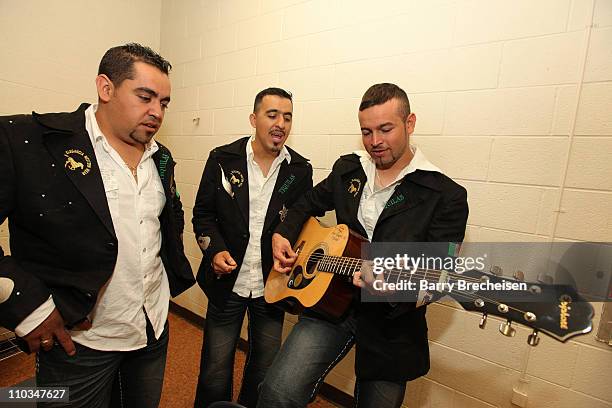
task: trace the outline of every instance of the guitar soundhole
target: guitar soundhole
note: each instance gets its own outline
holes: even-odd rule
[[[305,275],[311,279],[314,278],[315,270],[317,263],[321,260],[325,253],[323,248],[319,248],[314,251],[308,259],[306,267],[307,273]]]
[[[302,289],[308,286],[313,279],[316,275],[316,267],[317,263],[321,258],[324,254],[324,250],[320,248],[313,252],[306,263],[306,270],[300,265],[296,266],[291,273],[289,281],[287,282],[287,286],[292,289]]]

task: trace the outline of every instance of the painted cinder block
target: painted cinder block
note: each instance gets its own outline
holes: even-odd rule
[[[610,208],[612,208],[612,193],[575,190],[571,189],[566,189],[563,194],[557,228],[555,236],[562,238],[600,242],[608,242],[612,241],[612,220],[610,217]]]
[[[576,137],[573,141],[570,154],[569,164],[566,182],[566,186],[570,187],[592,189],[599,189],[612,191],[612,167],[610,164],[610,158],[612,158],[612,137]]]
[[[512,87],[572,83],[578,82],[580,58],[584,44],[584,33],[579,31],[549,36],[511,41],[504,44],[500,75],[500,87]]]
[[[213,129],[213,110],[198,110],[200,111],[185,112],[181,112],[182,134],[187,135],[212,135]]]
[[[184,64],[183,73],[183,81],[182,86],[187,87],[192,87],[198,85],[210,83],[215,81],[217,66],[217,58],[205,58]]]
[[[330,135],[299,135],[292,133],[286,143],[286,144],[296,150],[297,152],[310,160],[310,164],[315,168],[322,169],[327,167],[329,161],[328,156],[329,150],[325,147],[329,145],[330,139]]]
[[[193,208],[195,201],[195,197],[198,186],[191,184],[181,183],[177,183],[176,188],[180,195],[181,201],[184,207]],[[188,224],[191,224],[191,219],[189,219],[189,222],[185,224],[185,228],[187,228]],[[189,230],[192,231],[192,229]]]
[[[404,400],[404,404],[406,404],[408,399],[412,404],[411,407],[413,406],[417,408],[440,408],[453,407],[454,390],[444,385],[432,380],[425,376],[421,381],[418,403],[416,405],[410,401],[410,396],[407,395]]]
[[[415,130],[415,134],[422,135],[438,135],[443,134],[444,114],[446,99],[446,93],[425,93],[419,94],[409,93],[408,95],[411,107],[411,111],[417,116],[417,120]]]
[[[234,102],[234,106],[250,106],[252,110],[255,97],[260,91],[270,87],[277,87],[279,82],[278,78],[278,74],[274,73],[272,74],[260,75],[242,79],[235,80],[234,83],[235,87]]]
[[[180,88],[172,90],[172,99],[171,104],[172,108],[172,112],[177,112],[190,111],[197,110],[198,100],[198,87],[187,87],[185,88]]]
[[[601,27],[612,26],[612,5],[609,1],[605,0],[595,0],[595,6],[594,11],[593,22],[596,26]]]
[[[489,184],[467,181],[461,183],[468,191],[468,200],[470,207],[469,224],[528,233],[535,233],[538,219],[543,189],[535,187],[499,184]]]
[[[334,66],[324,66],[322,67],[307,68],[293,71],[281,72],[279,78],[279,86],[284,89],[289,90],[293,95],[294,101],[312,100],[327,99],[333,97],[333,92]]]
[[[220,21],[224,24],[231,24],[241,20],[243,20],[257,16],[260,12],[260,1],[246,0],[224,0],[219,2],[220,6]]]
[[[220,23],[220,5],[218,0],[214,0],[210,1],[193,1],[189,8],[189,12],[186,13],[186,24],[187,36],[201,35],[208,30],[213,30],[219,27]]]
[[[568,389],[535,377],[527,376],[529,382],[527,391],[528,397],[527,408],[610,408],[610,403],[590,396],[585,394]]]
[[[304,0],[261,0],[261,9],[262,13],[266,13],[271,11],[280,9],[288,7],[301,2]]]
[[[224,82],[219,82],[212,84],[204,85],[199,88],[199,99],[198,103],[199,109],[229,108],[233,106],[234,86],[233,82],[229,81]]]
[[[610,106],[612,106],[612,82],[604,82],[600,83],[587,83],[583,85],[577,113],[575,135],[612,135],[612,122],[610,119]]]
[[[551,132],[552,135],[568,135],[574,130],[570,127],[573,125],[572,120],[574,116],[576,107],[576,101],[578,96],[577,91],[577,85],[567,85],[557,87],[553,122]]]
[[[556,186],[560,184],[565,162],[569,140],[565,137],[558,138],[496,137],[493,141],[489,173],[489,181],[552,186]]]
[[[193,37],[189,37],[181,38],[177,41],[172,43],[169,48],[172,48],[173,57],[171,62],[176,64],[180,63],[184,63],[197,60],[202,57],[201,50],[201,36],[195,36]],[[165,46],[161,51],[166,51]]]
[[[217,56],[221,54],[229,53],[237,50],[237,24],[232,24],[230,25],[223,25],[219,28],[209,31],[204,32],[202,35],[202,57],[210,57]]]
[[[607,81],[612,80],[612,27],[605,27],[607,28],[594,29],[591,33],[584,76],[584,81],[588,82]]]
[[[492,90],[449,93],[447,100],[444,134],[451,135],[549,135],[553,116],[556,90],[553,86],[533,88],[504,89]]]
[[[256,49],[254,48],[247,49],[227,54],[219,55],[218,60],[216,79],[218,81],[248,77],[255,75],[255,71]]]
[[[200,182],[204,166],[204,162],[199,160],[183,160],[180,159],[176,160],[177,164],[175,172],[176,174],[176,181],[178,182],[196,185]]]
[[[472,1],[466,0],[456,9],[456,27],[453,35],[454,43],[460,45],[520,38],[565,32],[570,3],[570,0],[546,0],[535,2],[527,0],[521,0],[510,3],[499,0],[492,1],[484,0],[476,0]]]
[[[339,40],[336,29],[306,36],[307,58],[307,66],[317,66],[334,64],[337,60],[337,55]]]
[[[249,116],[252,111],[252,107],[239,107],[237,108],[229,108],[216,110],[213,112],[214,118],[214,135],[245,135],[251,133],[251,128],[249,120]]]
[[[491,404],[498,405],[510,400],[512,391],[508,384],[514,384],[518,379],[521,373],[488,361],[436,343],[430,343],[431,363],[431,369],[427,376],[427,378],[445,386]],[[486,381],[487,386],[483,387],[483,381]]]
[[[307,45],[308,41],[307,37],[298,37],[298,38],[286,40],[264,45],[257,48],[257,56],[256,60],[257,74],[262,74],[278,72],[302,68],[308,66],[308,62]],[[254,64],[254,58],[249,61],[244,63]]]
[[[530,350],[527,368],[527,374],[531,375],[567,388],[571,385],[572,373],[576,364],[578,356],[578,346],[573,343],[569,343],[565,344],[554,341],[542,341],[538,346]]]
[[[584,30],[591,24],[591,16],[594,6],[595,0],[573,0],[570,6],[567,28],[567,31],[571,31]]]
[[[159,131],[157,137],[164,135],[178,135],[182,134],[181,112],[175,110],[173,104],[172,107],[165,113],[163,121],[162,126]]]
[[[502,47],[502,43],[495,43],[473,46],[452,48],[448,64],[448,90],[464,90],[493,88],[497,87]]]
[[[488,137],[466,137],[420,136],[413,136],[412,140],[423,152],[428,159],[442,170],[445,174],[454,179],[482,180],[486,180],[489,166],[489,158],[491,151],[492,138]],[[420,133],[421,126],[420,119],[421,115],[417,115],[417,129]],[[465,159],[469,156],[469,160]]]
[[[283,13],[279,11],[277,12],[269,13],[255,18],[239,22],[237,25],[237,45],[238,49],[247,48],[263,44],[280,40],[283,21]]]
[[[459,344],[451,346],[474,356],[505,367],[510,369],[519,371],[522,370],[527,360],[528,346],[526,340],[530,330],[517,324],[512,325],[516,330],[516,335],[513,337],[505,337],[499,331],[499,326],[505,320],[489,315],[487,324],[484,329],[479,329],[479,323],[481,318],[481,314],[470,312],[461,312],[462,322],[463,341]]]
[[[286,39],[324,31],[333,28],[336,23],[335,0],[315,0],[313,1],[303,2],[284,9],[283,22],[282,38]]]
[[[612,378],[612,350],[608,349],[604,350],[584,345],[578,346],[578,355],[573,373],[571,389],[606,401],[612,405],[612,390],[609,386],[610,378]]]

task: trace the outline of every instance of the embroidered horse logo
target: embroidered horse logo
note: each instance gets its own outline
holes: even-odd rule
[[[348,193],[353,195],[355,197],[357,196],[361,187],[361,180],[357,179],[352,179],[349,184],[348,191]]]
[[[64,155],[67,159],[65,163],[65,167],[73,171],[79,169],[84,169],[84,165],[73,158],[67,155]]]

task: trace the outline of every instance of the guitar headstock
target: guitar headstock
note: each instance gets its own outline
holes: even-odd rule
[[[592,328],[592,320],[594,313],[592,306],[579,295],[574,287],[567,285],[559,285],[543,283],[529,283],[485,273],[477,270],[473,270],[454,276],[449,280],[458,284],[460,279],[467,282],[469,290],[459,290],[455,289],[446,293],[460,303],[465,310],[483,313],[481,328],[485,326],[487,314],[500,317],[508,321],[500,326],[500,332],[507,336],[514,336],[515,331],[512,326],[513,322],[532,328],[534,332],[529,336],[528,343],[535,346],[539,341],[536,332],[542,332],[563,343],[572,337],[590,332]],[[500,290],[490,289],[491,285],[507,287],[507,290]]]

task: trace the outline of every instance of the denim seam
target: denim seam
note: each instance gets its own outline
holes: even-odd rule
[[[309,400],[313,400],[312,399],[315,395],[318,389],[320,383],[327,374],[339,360],[340,359],[345,355],[345,351],[349,345],[350,344],[351,344],[354,338],[355,337],[351,335],[346,343],[340,352],[337,356],[332,362],[325,370],[321,376],[320,376],[315,384],[315,386],[310,395]]]
[[[122,383],[121,370],[119,367],[118,371],[117,376],[118,374],[119,393],[119,397],[121,405],[121,408],[123,408],[124,404],[123,403],[123,396]]]
[[[248,335],[248,347],[249,347],[243,370],[243,376],[241,388],[238,398],[239,401],[242,395],[244,382],[246,377],[248,364],[249,364],[253,349],[252,339],[251,324],[252,323],[250,314],[250,308],[248,304],[246,309],[248,321],[247,327]]]

